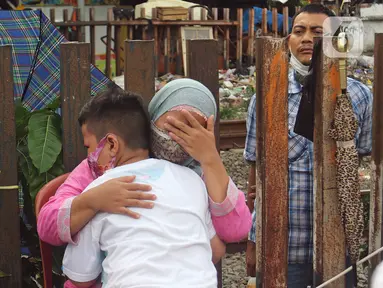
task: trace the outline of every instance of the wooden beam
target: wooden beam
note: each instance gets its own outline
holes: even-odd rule
[[[217,77],[218,73],[218,44],[217,40],[196,40],[187,41],[188,77],[198,81],[205,85],[211,92],[214,96],[217,104],[217,119],[220,119],[219,114],[219,85]],[[222,288],[222,261],[216,264],[218,281],[218,288]],[[215,121],[215,133],[216,145],[218,152],[220,148],[219,137],[220,133],[219,122],[221,121]]]
[[[344,270],[346,253],[345,244],[345,239],[338,207],[338,198],[336,176],[336,165],[335,161],[336,145],[335,141],[328,136],[328,130],[330,129],[335,107],[337,94],[341,93],[340,86],[340,78],[338,61],[334,58],[330,58],[323,54],[321,49],[318,63],[315,73],[316,77],[315,114],[314,143],[314,243],[314,287],[331,278]],[[345,286],[345,277],[341,277],[340,279],[329,284],[328,287],[340,288]]]
[[[1,61],[0,70],[0,98],[1,102],[0,109],[0,204],[0,271],[11,276],[7,277],[0,277],[0,287],[22,288],[22,283],[20,241],[19,197],[17,185],[18,185],[17,168],[16,139],[14,100],[12,49],[10,45],[8,46],[0,46],[0,57]]]
[[[95,64],[95,48],[96,44],[95,31],[95,27],[94,25],[90,25],[89,30],[90,28],[90,35],[91,53],[91,62],[94,66]],[[89,19],[90,21],[94,21],[95,19],[95,8],[93,7],[92,6],[89,10]]]
[[[90,44],[84,43],[69,42],[60,44],[60,70],[61,74],[60,87],[60,92],[62,112],[63,130],[63,160],[66,172],[70,172],[85,158],[87,154],[83,144],[83,138],[77,120],[81,109],[91,95],[90,70]]]
[[[224,51],[225,65],[225,69],[229,69],[230,63],[230,32],[229,27],[225,27],[224,30],[225,37],[224,44]],[[224,8],[224,12],[223,10],[224,16],[224,21],[230,22],[230,11],[228,8]]]
[[[125,43],[124,53],[125,51],[125,70],[124,68],[125,89],[139,94],[143,97],[145,104],[148,105],[155,92],[155,74],[156,66],[154,52],[154,40],[127,40]]]
[[[255,12],[253,8],[250,8],[249,11],[249,25],[248,30],[248,47],[247,51],[248,57],[247,62],[248,60],[248,66],[253,65],[254,61],[254,40],[255,36],[254,31],[254,24]]]
[[[257,194],[256,209],[257,213],[256,224],[256,271],[257,287],[287,287],[288,215],[288,93],[288,51],[287,44],[284,39],[275,39],[264,37],[256,38],[256,92],[257,98],[256,113],[257,117],[256,128],[256,176]]]
[[[112,43],[111,45],[112,39],[112,25],[108,24],[106,28],[107,28],[107,32],[106,47],[106,58],[105,75],[109,78],[111,78],[111,61]],[[113,20],[113,10],[112,8],[108,8],[107,14],[107,18],[109,23]]]
[[[242,8],[238,8],[237,11],[237,19],[238,23],[237,30],[237,57],[237,61],[236,65],[238,70],[241,66],[242,68],[242,63],[243,45],[242,39],[243,33],[243,10]]]
[[[370,204],[369,247],[369,254],[383,246],[383,235],[382,231],[383,219],[382,207],[383,191],[383,115],[382,111],[383,107],[383,81],[376,81],[383,78],[383,53],[383,33],[379,34],[375,34],[374,69],[374,76],[375,78],[373,91],[374,99],[373,107],[372,156],[371,170],[372,175],[370,200]],[[370,260],[371,273],[382,260],[382,256],[379,255]]]

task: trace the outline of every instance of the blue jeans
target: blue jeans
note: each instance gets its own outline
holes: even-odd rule
[[[288,283],[287,287],[290,288],[305,288],[310,285],[312,285],[312,281],[313,271],[312,264],[289,264],[288,267]]]

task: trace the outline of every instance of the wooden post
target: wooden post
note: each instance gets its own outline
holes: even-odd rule
[[[95,58],[96,52],[95,54],[95,49],[96,43],[95,45],[96,40],[95,35],[95,25],[90,25],[90,35],[91,53],[91,62],[94,66],[95,64]],[[93,7],[89,9],[89,18],[90,22],[96,21],[95,20],[95,8]]]
[[[225,67],[225,69],[229,69],[230,59],[230,31],[229,27],[225,27],[224,29],[225,33],[224,48]],[[230,11],[228,8],[224,8],[224,20],[226,21],[230,21]]]
[[[371,165],[372,169],[372,175],[370,201],[370,211],[369,240],[369,253],[372,253],[383,245],[383,235],[382,231],[383,219],[382,207],[383,191],[383,115],[382,111],[383,107],[383,84],[381,80],[383,76],[383,55],[383,33],[375,34],[375,44],[374,59],[375,63],[374,68],[374,76],[376,80],[374,83],[373,117],[372,148],[372,161]],[[375,269],[376,265],[382,261],[382,256],[378,255],[372,259],[370,268],[371,272]]]
[[[268,12],[267,8],[263,8],[262,11],[262,21],[261,25],[262,31],[263,36],[267,36],[268,32],[267,21],[267,14],[268,16],[267,12]]]
[[[22,288],[22,284],[20,242],[19,201],[18,188],[16,142],[15,112],[14,107],[13,67],[12,58],[12,49],[10,45],[7,46],[0,46],[0,58],[2,62],[0,66],[0,98],[1,102],[0,109],[0,204],[0,271],[10,276],[0,277],[0,287]]]
[[[276,8],[272,8],[272,27],[273,37],[278,37],[278,17],[277,10]]]
[[[106,59],[105,74],[109,79],[111,76],[111,53],[112,48],[111,44],[112,40],[112,26],[109,22],[113,21],[113,10],[112,8],[108,8],[107,15],[107,22],[108,22],[107,26],[107,30],[106,51]]]
[[[121,26],[119,25],[115,25],[114,28],[114,36],[115,34],[114,40],[115,58],[116,63],[115,68],[116,66],[115,76],[119,76],[122,74],[122,70],[121,63],[122,65],[121,48]],[[116,16],[115,19],[116,20],[117,20]]]
[[[62,109],[63,135],[63,160],[66,172],[70,172],[85,158],[87,154],[83,144],[83,138],[77,120],[81,109],[85,103],[91,96],[90,69],[90,44],[86,43],[78,43],[70,42],[68,43],[62,43],[60,47],[60,73],[61,71],[60,93]]]
[[[289,33],[289,15],[288,6],[284,6],[283,9],[283,36],[286,37]]]
[[[155,92],[155,74],[156,66],[154,52],[154,40],[126,40],[124,50],[125,54],[124,85],[125,89],[141,95],[143,98],[146,105],[148,105]]]
[[[243,10],[242,8],[238,8],[237,11],[237,19],[238,23],[237,30],[237,68],[238,70],[241,66],[242,68],[242,60],[243,48],[242,44],[243,44],[242,40],[243,30]]]
[[[320,51],[320,57],[315,73],[316,77],[315,114],[314,143],[314,231],[314,287],[336,275],[345,269],[345,258],[346,254],[345,245],[345,238],[338,208],[338,198],[336,176],[336,165],[335,161],[336,145],[335,141],[328,136],[328,132],[333,118],[337,95],[341,93],[340,86],[340,82],[339,67],[337,59],[328,57]],[[345,277],[341,277],[340,279],[328,285],[328,287],[340,288],[345,286]]]
[[[166,73],[170,73],[171,71],[171,26],[165,26],[166,31],[165,54],[165,59],[164,57],[165,63],[165,71]]]
[[[51,8],[50,11],[50,20],[53,25],[55,25],[55,21],[56,23],[55,18],[55,10]]]
[[[220,119],[219,114],[219,86],[217,78],[218,72],[218,63],[217,59],[218,55],[218,44],[217,40],[188,40],[187,45],[188,57],[188,77],[198,81],[205,85],[211,92],[214,96],[217,104],[217,121],[215,121],[215,131],[216,145],[218,152],[220,147],[219,138],[220,132],[218,119]],[[216,265],[218,276],[218,288],[222,288],[222,263],[221,261]]]
[[[64,24],[66,22],[68,22],[68,11],[69,10],[65,9],[63,11],[63,20]],[[64,35],[67,40],[71,40],[69,38],[69,27],[63,27],[63,29]]]
[[[249,10],[249,14],[248,41],[248,53],[247,51],[248,57],[248,66],[252,65],[254,62],[254,35],[255,37],[254,30],[254,24],[255,12],[253,8],[251,7]]]
[[[288,239],[288,108],[288,53],[287,44],[284,39],[274,39],[266,37],[256,38],[256,92],[257,98],[256,113],[257,117],[256,128],[256,148],[257,152],[256,167],[256,187],[257,194],[256,209],[257,213],[256,224],[256,270],[257,287],[263,288],[274,287],[287,287]]]

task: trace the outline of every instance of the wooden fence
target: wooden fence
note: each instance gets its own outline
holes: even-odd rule
[[[288,187],[287,88],[288,50],[285,39],[262,37],[256,40],[257,62],[257,169],[256,177],[257,193],[257,271],[258,287],[286,287],[287,279]],[[316,286],[345,269],[345,254],[344,235],[341,228],[338,210],[335,176],[335,144],[327,135],[334,108],[337,93],[340,93],[338,61],[323,55],[317,69],[317,87],[315,119],[314,183],[315,187],[314,232],[314,265]],[[0,270],[10,274],[10,277],[0,278],[0,287],[21,287],[21,274],[19,236],[19,219],[17,213],[18,202],[17,191],[14,186],[17,182],[17,164],[13,99],[11,53],[11,47],[0,47],[0,57],[9,63],[0,67],[0,98],[3,104],[0,110],[0,218]],[[63,127],[63,154],[66,171],[70,171],[86,157],[78,125],[73,116],[90,96],[90,82],[89,67],[91,60],[91,45],[84,43],[67,43],[61,45],[61,92]],[[373,165],[370,228],[370,249],[374,250],[382,245],[382,228],[383,114],[377,112],[383,109],[383,88],[381,81],[374,81]],[[125,88],[141,94],[147,104],[154,93],[154,84],[155,68],[153,55],[156,47],[154,40],[141,41],[127,40],[124,44],[125,69]],[[188,66],[189,77],[200,81],[208,87],[218,100],[217,58],[218,48],[218,40],[188,40],[188,58],[193,65]],[[375,79],[382,79],[383,75],[382,65],[378,65],[382,60],[383,34],[376,34]],[[73,61],[81,61],[80,71],[69,73]],[[345,287],[343,278],[328,287]],[[218,277],[222,280],[222,270],[218,264]],[[219,121],[217,121],[216,135],[219,135]],[[219,147],[219,137],[217,137],[217,147]]]
[[[189,8],[189,21],[164,21],[158,20],[156,7],[152,12],[153,35],[148,34],[148,20],[118,19],[113,13],[113,9],[109,8],[106,21],[99,21],[95,19],[95,8],[89,8],[89,21],[80,20],[81,9],[75,9],[76,18],[69,20],[68,15],[68,10],[64,9],[61,22],[56,22],[55,9],[50,9],[50,18],[53,24],[58,28],[68,40],[85,42],[85,28],[89,27],[91,50],[91,61],[94,65],[96,61],[95,32],[96,27],[106,27],[105,43],[106,67],[104,72],[108,76],[114,75],[119,76],[124,72],[124,40],[155,40],[155,53],[157,68],[156,75],[170,72],[182,75],[184,72],[183,68],[182,53],[181,27],[192,26],[213,27],[213,38],[219,42],[218,59],[218,65],[219,69],[229,68],[232,59],[238,68],[241,64],[252,65],[255,59],[254,41],[256,37],[270,35],[277,37],[285,36],[289,33],[288,12],[287,5],[283,10],[283,31],[278,31],[277,8],[272,8],[272,27],[271,32],[267,26],[267,8],[262,9],[262,23],[256,32],[254,28],[254,9],[249,9],[249,22],[248,33],[243,34],[243,8],[237,9],[234,19],[229,19],[232,15],[229,8],[211,8],[213,10],[201,9],[201,20],[193,20],[192,8]],[[116,60],[115,71],[111,71],[112,54]],[[145,15],[145,8],[141,8],[141,15]],[[70,30],[76,28],[76,33],[70,34]]]

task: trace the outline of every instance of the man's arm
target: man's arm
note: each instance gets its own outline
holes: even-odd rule
[[[251,212],[254,210],[254,203],[256,196],[256,191],[255,187],[256,183],[255,176],[255,163],[251,163],[250,165],[248,181],[247,204],[248,207]]]
[[[217,264],[222,258],[225,255],[226,251],[226,245],[221,241],[217,235],[216,235],[210,240],[210,244],[212,249],[212,260],[214,264]]]

